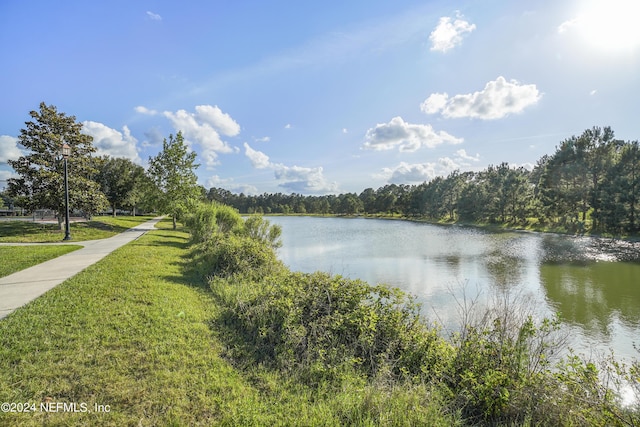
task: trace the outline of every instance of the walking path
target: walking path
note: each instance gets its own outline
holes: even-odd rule
[[[69,244],[85,246],[80,249],[4,277],[0,277],[0,319],[4,318],[16,309],[38,297],[59,284],[100,260],[116,249],[138,238],[150,230],[154,229],[156,223],[163,217],[158,217],[106,239],[75,242],[62,242],[54,244]]]

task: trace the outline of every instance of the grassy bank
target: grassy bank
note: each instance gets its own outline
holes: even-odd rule
[[[191,233],[170,230],[170,221],[161,222],[162,229],[145,235],[0,321],[0,402],[28,402],[36,405],[36,413],[0,413],[0,425],[115,425],[119,426],[186,425],[273,426],[564,425],[625,425],[639,420],[636,413],[618,406],[613,395],[598,380],[598,367],[575,358],[551,367],[548,351],[553,349],[554,321],[536,322],[511,309],[488,312],[480,322],[471,323],[449,342],[440,337],[436,328],[424,322],[410,297],[397,290],[319,273],[309,275],[289,272],[275,259],[278,231],[258,218],[245,221],[226,208],[204,208],[189,222]],[[41,402],[86,404],[87,412],[42,412]]]
[[[0,242],[11,243],[42,243],[61,242],[64,236],[64,231],[60,230],[57,224],[26,221],[2,221],[0,224]],[[96,216],[93,220],[84,222],[75,222],[70,224],[70,233],[72,237],[72,241],[81,241],[102,239],[107,238],[124,231],[129,228],[133,227],[152,218],[151,216],[126,216],[120,217]]]
[[[13,273],[57,257],[81,248],[79,245],[58,245],[50,246],[0,246],[0,259],[3,261],[0,264],[0,278]]]
[[[335,394],[334,390],[312,390],[294,382],[277,372],[257,366],[239,370],[224,356],[228,349],[214,325],[220,322],[220,308],[199,275],[190,274],[189,237],[185,232],[164,229],[148,234],[128,245],[9,316],[0,323],[0,402],[29,402],[36,405],[36,413],[0,413],[0,425],[25,426],[56,425],[103,425],[126,426],[191,425],[275,426],[298,425],[369,425],[392,416],[401,417],[418,406],[418,416],[439,421],[432,403],[408,389],[380,390],[361,383],[345,384],[344,392]],[[88,413],[63,412],[45,413],[39,410],[43,402],[87,403]],[[96,404],[108,408],[109,412],[93,412]]]

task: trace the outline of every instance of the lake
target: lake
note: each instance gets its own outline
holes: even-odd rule
[[[521,232],[493,232],[471,227],[393,220],[356,218],[268,216],[270,223],[281,225],[283,246],[278,250],[279,258],[294,271],[310,272],[321,271],[364,280],[372,284],[384,283],[398,287],[416,296],[426,317],[442,324],[446,331],[454,331],[460,325],[459,306],[474,300],[484,305],[505,290],[520,296],[521,301],[539,317],[560,313],[564,328],[569,328],[573,349],[587,355],[613,350],[618,358],[639,358],[640,354],[632,346],[640,343],[640,244],[604,239]]]

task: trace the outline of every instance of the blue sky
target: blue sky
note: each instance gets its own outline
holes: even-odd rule
[[[181,130],[202,166],[197,170],[200,184],[248,194],[275,192],[313,194],[357,192],[391,183],[417,184],[455,170],[479,170],[502,161],[531,167],[543,154],[551,154],[560,141],[593,126],[611,126],[619,139],[634,140],[640,138],[640,1],[630,0],[535,1],[416,1],[412,0],[320,2],[280,1],[41,1],[3,0],[0,4],[0,94],[0,189],[13,173],[5,162],[22,154],[16,139],[32,111],[43,101],[76,118],[93,137],[100,154],[127,157],[144,166],[160,150],[162,139]]]

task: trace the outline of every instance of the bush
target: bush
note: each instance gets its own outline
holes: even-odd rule
[[[364,282],[321,273],[308,274],[288,273],[270,277],[258,283],[242,283],[243,287],[252,289],[240,294],[235,292],[235,301],[228,300],[227,322],[235,327],[255,350],[253,356],[256,360],[297,376],[306,384],[315,386],[325,381],[333,381],[353,371],[370,378],[385,377],[392,381],[441,371],[450,348],[438,335],[437,330],[426,328],[420,320],[419,307],[405,294],[399,290],[383,286],[370,286]],[[218,296],[225,293],[225,283],[213,280],[212,287]]]
[[[218,235],[214,238],[208,240],[197,247],[196,262],[200,265],[200,269],[205,277],[219,276],[223,277],[240,276],[250,280],[257,280],[274,273],[283,268],[282,263],[278,260],[274,250],[261,242],[245,236],[231,234],[226,236]]]
[[[218,233],[227,234],[231,232],[241,232],[243,224],[242,218],[236,210],[228,206],[215,203],[200,203],[186,219],[185,223],[190,231],[192,242],[197,243],[207,242],[209,240],[215,238]]]

